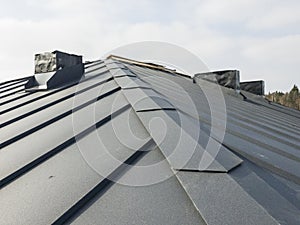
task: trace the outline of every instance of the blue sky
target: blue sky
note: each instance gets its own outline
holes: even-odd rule
[[[121,46],[140,41],[159,41],[166,42],[180,46],[197,55],[211,70],[232,69],[240,69],[242,80],[262,79],[266,81],[266,87],[268,91],[280,90],[287,91],[291,89],[294,84],[300,85],[299,65],[300,61],[300,1],[294,0],[281,1],[275,0],[195,0],[184,1],[176,0],[171,1],[145,0],[85,0],[14,0],[6,1],[0,0],[1,5],[0,10],[0,81],[32,74],[33,70],[33,54],[57,49],[73,53],[83,54],[86,60],[98,59],[108,52]]]

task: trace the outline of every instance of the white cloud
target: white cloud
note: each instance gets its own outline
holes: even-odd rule
[[[262,31],[263,30],[268,31],[266,30],[281,29],[281,31],[289,29],[295,29],[294,31],[299,34],[300,30],[299,26],[300,20],[300,16],[299,12],[300,10],[300,6],[299,2],[292,2],[291,4],[285,5],[287,3],[284,1],[282,1],[281,4],[276,5],[273,7],[269,7],[268,10],[264,11],[259,17],[254,17],[253,20],[249,21],[248,26],[251,29]]]
[[[275,62],[279,62],[284,65],[295,65],[299,63],[300,55],[300,33],[299,35],[295,35],[275,38],[263,39],[256,40],[252,41],[248,41],[249,46],[244,49],[243,53],[245,57],[252,61],[256,61],[266,63],[271,65]]]
[[[242,79],[261,78],[266,80],[269,89],[278,88],[284,90],[289,90],[293,83],[300,84],[299,75],[297,75],[300,47],[299,33],[298,27],[300,2],[293,0],[288,1],[268,0],[237,0],[171,1],[130,0],[126,1],[91,0],[87,1],[72,0],[36,0],[18,1],[23,6],[14,8],[16,0],[1,2],[0,17],[0,65],[0,80],[6,80],[16,76],[22,76],[31,74],[33,70],[33,55],[38,52],[58,49],[74,53],[83,54],[86,59],[97,59],[109,51],[122,45],[138,41],[153,40],[169,42],[186,48],[197,55],[212,69],[235,68],[242,70]],[[284,80],[279,75],[285,71],[289,71]],[[276,80],[270,74],[276,74]],[[38,13],[39,9],[43,14]]]
[[[196,12],[199,18],[207,21],[210,23],[240,23],[245,21],[252,17],[254,13],[260,12],[260,8],[257,6],[264,6],[264,0],[260,1],[256,0],[229,0],[225,1],[213,0],[206,0],[203,4],[199,4],[196,8]]]

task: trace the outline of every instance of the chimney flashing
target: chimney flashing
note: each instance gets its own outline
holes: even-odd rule
[[[216,83],[222,86],[236,90],[240,90],[240,72],[237,70],[225,70],[221,71],[217,71],[202,73],[195,74],[194,79],[193,77],[194,83],[197,83],[198,80],[201,79]]]
[[[253,81],[241,82],[240,84],[241,90],[249,92],[253,94],[262,96],[265,95],[265,82],[263,80],[259,80],[257,81]]]
[[[47,52],[35,55],[35,67],[34,69],[35,73],[33,77],[25,84],[25,89],[29,91],[36,90],[46,90],[56,88],[63,86],[68,83],[75,82],[81,79],[84,73],[84,66],[82,60],[82,56],[75,55],[62,52],[57,50],[52,52]]]

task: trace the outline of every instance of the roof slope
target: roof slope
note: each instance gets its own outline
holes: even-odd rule
[[[73,83],[58,89],[39,92],[24,92],[24,85],[28,78],[14,80],[0,84],[1,138],[0,149],[0,192],[2,220],[6,224],[46,224],[53,223],[96,224],[296,224],[300,224],[300,141],[300,112],[271,104],[259,97],[246,93],[247,101],[233,90],[220,87],[204,80],[201,87],[186,76],[158,67],[109,59],[85,64],[85,77],[79,84]],[[219,105],[219,87],[224,98],[226,109]],[[224,137],[220,138],[224,117],[226,122]]]

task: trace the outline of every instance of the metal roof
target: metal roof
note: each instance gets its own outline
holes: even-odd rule
[[[98,224],[292,224],[300,224],[300,112],[271,103],[261,97],[242,91],[244,97],[232,90],[204,80],[195,84],[191,78],[161,67],[111,57],[105,60],[86,63],[84,79],[79,83],[72,83],[57,89],[34,92],[25,92],[24,87],[28,77],[0,84],[1,139],[0,148],[0,198],[1,224],[47,224],[51,223]],[[220,104],[220,92],[225,104]],[[219,134],[224,128],[224,136]]]

